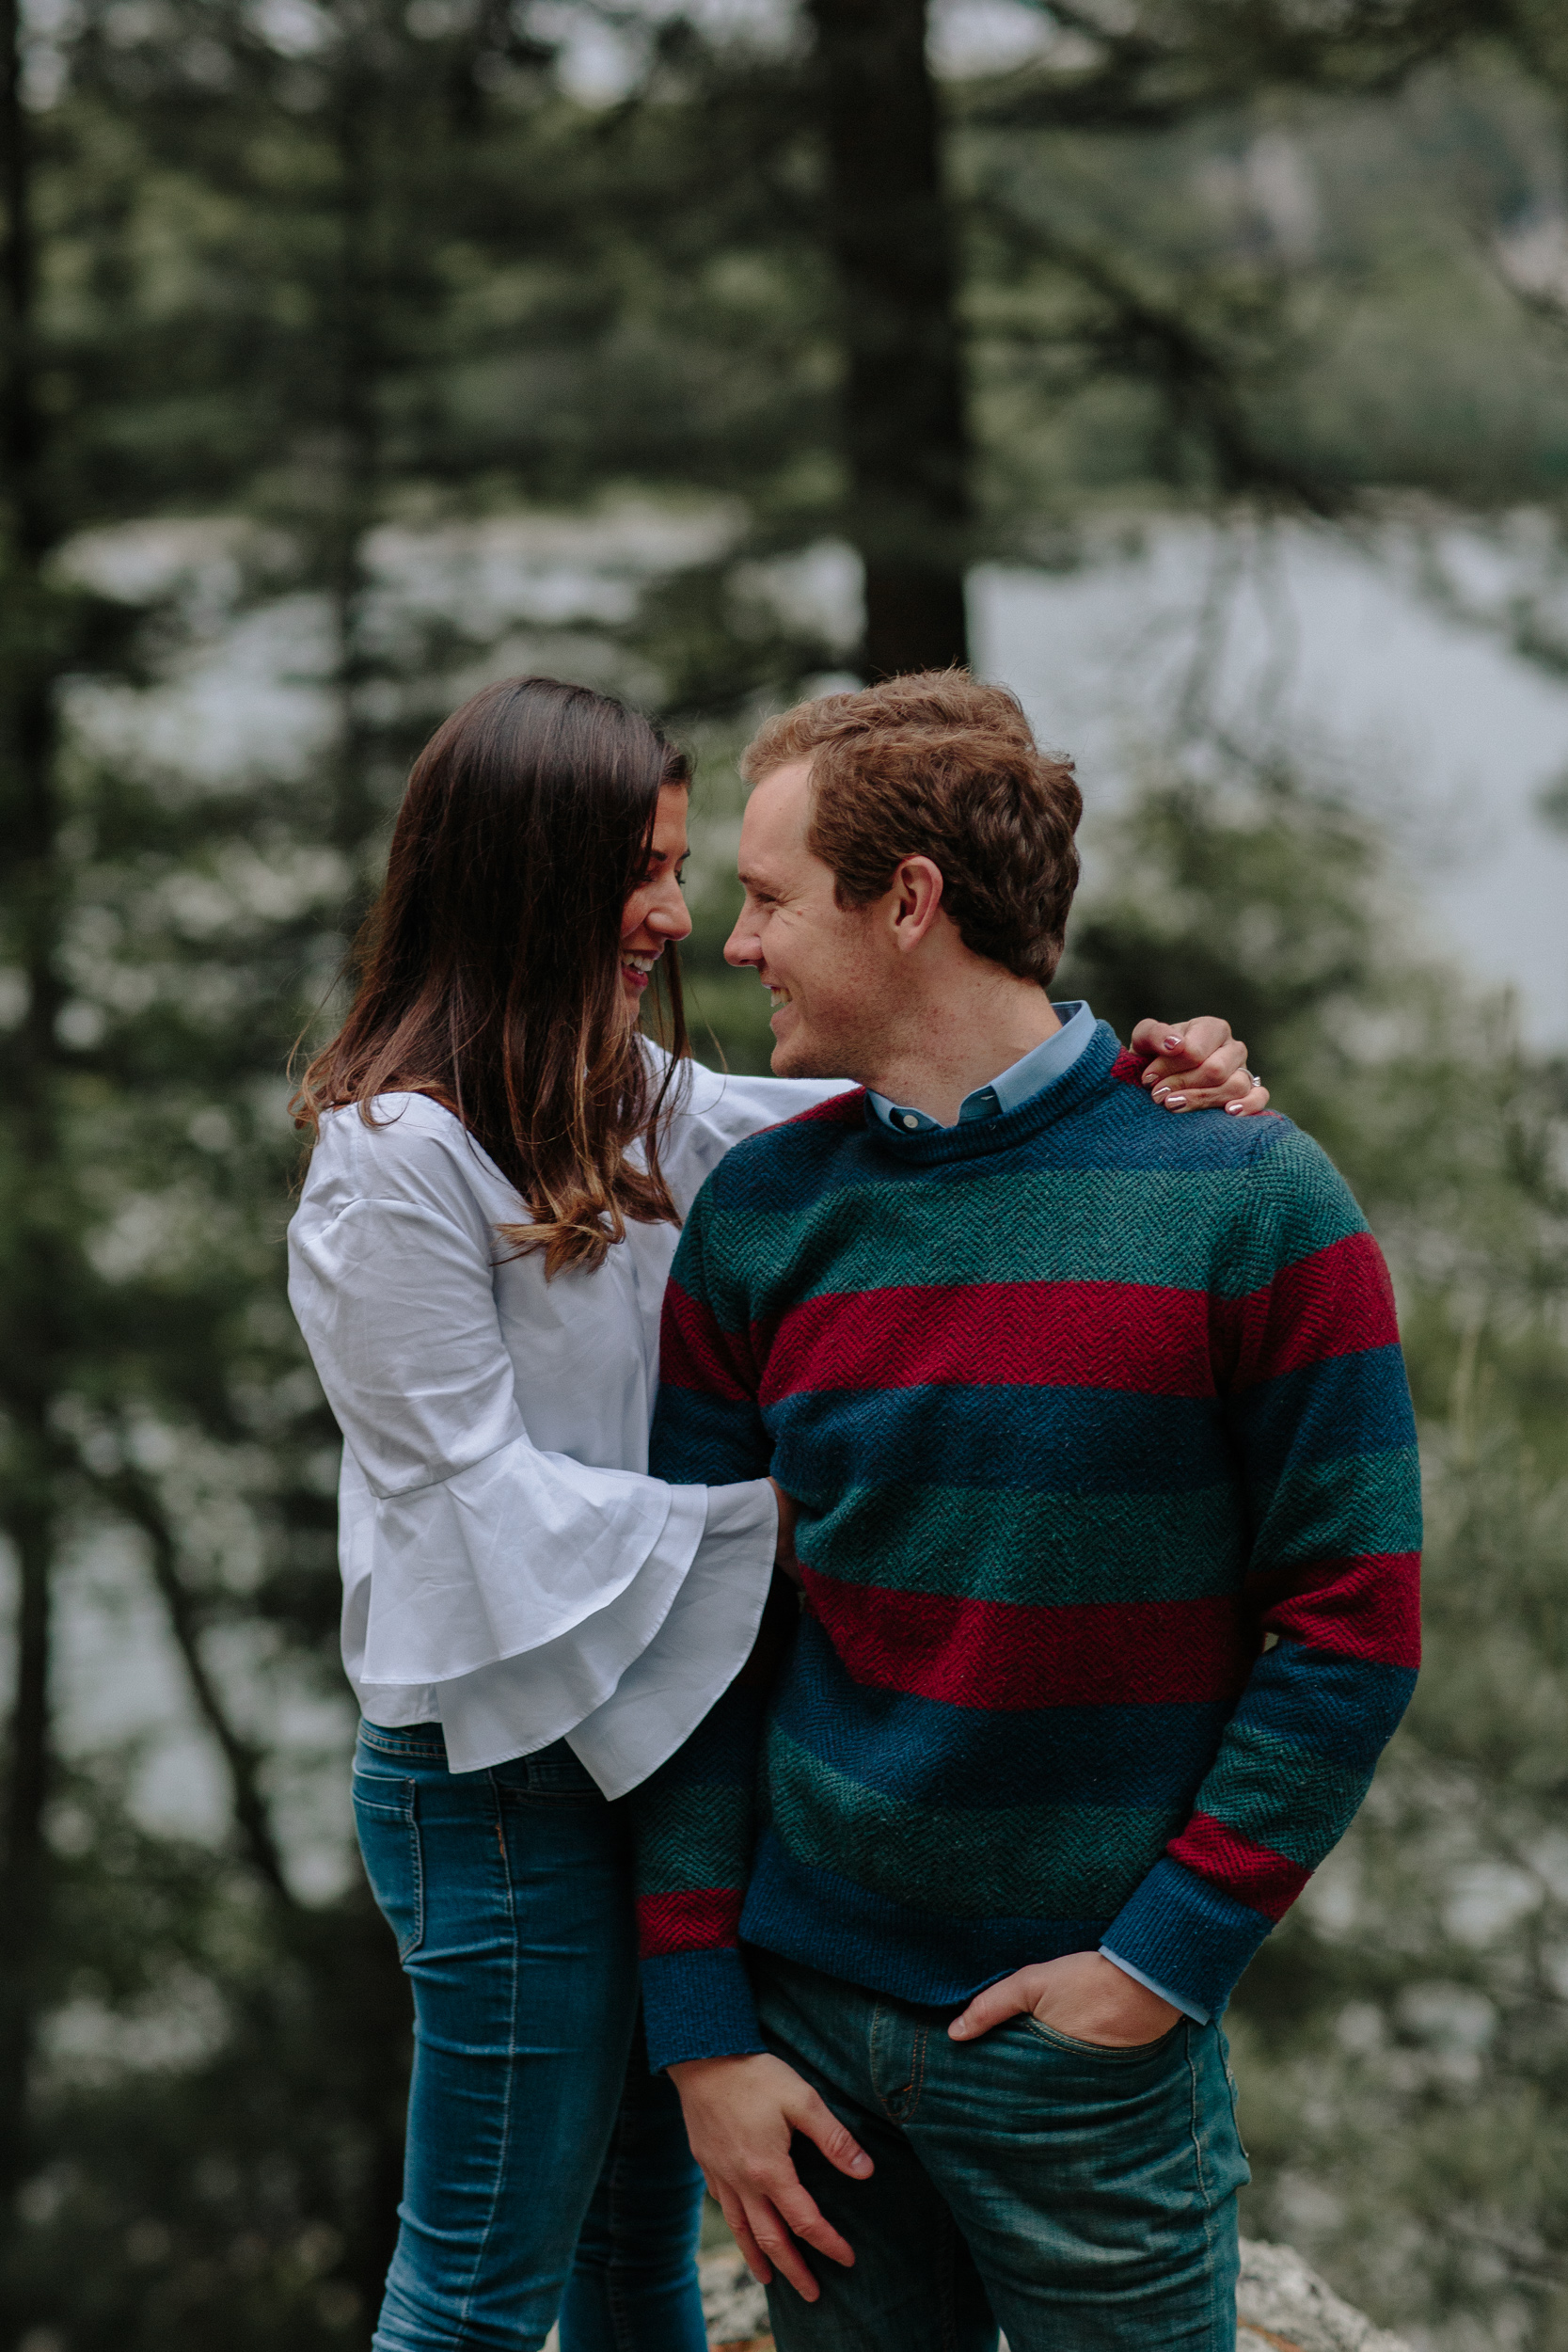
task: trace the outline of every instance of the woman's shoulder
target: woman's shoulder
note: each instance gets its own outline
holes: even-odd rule
[[[513,1189],[453,1110],[434,1097],[418,1091],[391,1091],[372,1097],[367,1104],[352,1104],[324,1112],[302,1195],[302,1204],[337,1211],[356,1200],[403,1202],[450,1214],[483,1200],[493,1209],[498,1192],[515,1203]]]
[[[678,1063],[672,1090],[675,1117],[717,1121],[734,1129],[736,1136],[779,1123],[845,1091],[852,1082],[840,1079],[788,1079],[716,1070],[690,1057]],[[657,1082],[662,1082],[673,1060],[666,1050],[644,1038],[641,1042]]]

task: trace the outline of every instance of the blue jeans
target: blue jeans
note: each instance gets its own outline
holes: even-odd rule
[[[437,1724],[390,1730],[361,1724],[354,1768],[356,1828],[373,1894],[395,1936],[415,2000],[415,2045],[400,2232],[373,2343],[374,2352],[538,2352],[560,2311],[562,2352],[705,2352],[693,2260],[703,2196],[672,2085],[649,2075],[637,2014],[637,1972],[626,1825],[563,1742],[493,1770],[452,1774]]]
[[[783,2282],[768,2294],[778,2352],[994,2352],[999,2322],[1012,2352],[1235,2352],[1236,2191],[1250,2177],[1237,2132],[1226,2048],[1219,2027],[1180,2022],[1157,2042],[1127,2051],[1079,2043],[1029,2018],[1013,2019],[975,2042],[953,2043],[944,2030],[952,2013],[915,2008],[753,1950],[761,2022],[768,2045],[812,2083],[876,2162],[870,2181],[848,2180],[797,2136],[793,2151],[802,2181],[858,2257],[852,2269],[811,2256],[822,2299],[809,2306]]]

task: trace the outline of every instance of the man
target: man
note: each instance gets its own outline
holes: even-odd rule
[[[1014,2352],[1233,2345],[1237,2188],[1246,2178],[1218,2016],[1250,1956],[1350,1821],[1415,1678],[1418,1499],[1412,1418],[1383,1259],[1324,1154],[1282,1119],[1163,1118],[1104,1025],[1046,998],[1076,880],[1077,788],[1003,691],[942,673],[805,705],[766,726],[748,755],[742,914],[726,952],[770,988],[779,1073],[847,1073],[864,1087],[734,1150],[695,1202],[668,1292],[655,1459],[663,1476],[715,1483],[771,1472],[796,1502],[805,1612],[768,1707],[758,1813],[752,1808],[765,1673],[742,1680],[642,1797],[639,1864],[649,2048],[678,2082],[694,2150],[749,2259],[800,2289],[769,2294],[781,2352],[983,2352],[1002,2325]]]

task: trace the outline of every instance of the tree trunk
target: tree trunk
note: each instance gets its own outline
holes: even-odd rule
[[[866,617],[862,666],[869,678],[968,660],[965,600],[970,451],[952,228],[943,187],[938,99],[927,60],[926,0],[811,0],[828,157],[829,240],[838,278],[845,357],[844,442],[849,476],[847,529],[864,564]]]
[[[0,1514],[15,1557],[18,1591],[14,1677],[6,1768],[0,1886],[0,2226],[29,2163],[28,2092],[45,1963],[51,1873],[44,1827],[50,1773],[51,1589],[62,1463],[52,1419],[69,1346],[71,1228],[62,1180],[58,1126],[60,872],[57,856],[55,673],[60,661],[59,610],[43,575],[55,534],[44,481],[44,431],[39,401],[29,123],[23,102],[18,0],[3,0],[0,10],[0,131],[5,213],[0,415],[4,541],[1,586],[10,659],[0,698],[0,883],[9,955],[28,987],[27,1011],[0,1052],[0,1077],[10,1137],[8,1296],[0,1304],[0,1406],[9,1425]]]

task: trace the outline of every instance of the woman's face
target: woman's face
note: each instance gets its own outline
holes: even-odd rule
[[[662,788],[643,878],[626,901],[621,931],[621,973],[624,997],[630,1018],[635,1019],[657,961],[668,944],[685,939],[693,927],[679,885],[688,853],[687,828],[689,795],[686,787],[671,786]]]

